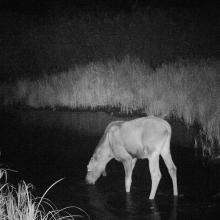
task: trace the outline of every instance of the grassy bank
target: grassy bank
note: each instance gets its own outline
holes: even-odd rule
[[[219,92],[220,83],[219,78],[220,60],[205,60],[193,61],[181,60],[177,62],[164,64],[155,69],[150,68],[147,64],[137,59],[131,59],[128,56],[121,61],[111,60],[107,62],[97,62],[82,66],[77,66],[73,69],[56,75],[46,75],[42,78],[35,80],[22,79],[11,85],[7,84],[1,86],[1,101],[6,104],[21,103],[35,108],[46,107],[56,108],[57,107],[67,107],[72,109],[81,108],[88,108],[92,109],[109,107],[118,108],[123,112],[141,111],[149,115],[175,116],[183,120],[188,125],[192,125],[196,122],[200,124],[203,129],[201,134],[206,137],[209,145],[214,145],[216,140],[220,144],[220,90]]]

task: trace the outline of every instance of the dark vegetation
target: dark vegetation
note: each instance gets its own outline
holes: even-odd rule
[[[217,37],[219,20],[218,11],[211,11],[207,9],[161,8],[144,7],[131,11],[123,11],[103,10],[101,7],[91,11],[85,10],[69,9],[61,10],[58,4],[57,8],[41,12],[33,11],[23,13],[16,11],[5,11],[0,13],[1,18],[0,21],[1,35],[0,40],[0,67],[1,73],[0,77],[1,81],[9,80],[13,80],[22,76],[27,77],[37,77],[43,74],[51,74],[66,70],[79,64],[86,64],[90,62],[100,62],[112,59],[120,60],[127,56],[134,58],[138,58],[147,63],[154,68],[161,64],[166,62],[175,61],[180,58],[197,59],[202,58],[219,57],[218,44]]]

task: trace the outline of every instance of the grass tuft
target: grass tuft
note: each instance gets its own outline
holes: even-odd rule
[[[3,220],[68,220],[72,219],[73,220],[77,217],[85,217],[90,220],[89,215],[82,209],[76,206],[72,206],[61,209],[58,210],[54,204],[49,200],[44,197],[52,187],[62,180],[62,178],[51,185],[45,192],[42,197],[34,197],[32,193],[33,185],[31,184],[27,184],[23,181],[19,183],[17,189],[13,186],[8,183],[4,183],[0,188],[0,219]],[[76,209],[82,213],[82,215],[77,215],[69,214],[71,213],[67,210],[74,209],[72,208]],[[1,168],[0,173],[0,181],[4,175],[7,180],[7,172]]]

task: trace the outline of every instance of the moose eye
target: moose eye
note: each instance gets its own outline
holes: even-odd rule
[[[96,160],[100,159],[101,155],[102,154],[98,153],[95,155],[95,160]]]

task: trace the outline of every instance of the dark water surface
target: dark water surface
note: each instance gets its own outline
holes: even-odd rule
[[[101,177],[95,186],[89,186],[85,184],[84,180],[86,173],[86,166],[106,126],[109,122],[119,118],[103,113],[91,113],[85,112],[79,113],[24,110],[19,110],[7,109],[0,112],[1,139],[0,146],[2,154],[0,159],[0,163],[6,165],[11,169],[17,170],[17,173],[9,172],[8,181],[16,184],[20,180],[24,180],[28,183],[32,183],[37,189],[33,192],[39,196],[42,195],[47,188],[58,179],[65,177],[65,179],[52,188],[49,192],[46,197],[52,200],[58,208],[74,205],[80,207],[88,213],[91,219],[100,220],[105,219],[110,220],[137,219],[152,219],[156,220],[165,219],[220,219],[220,164],[209,163],[194,155],[194,151],[190,148],[183,147],[187,142],[187,135],[180,133],[173,123],[173,138],[171,146],[171,150],[174,161],[178,169],[178,184],[180,196],[178,198],[173,198],[172,193],[172,185],[167,171],[162,160],[160,161],[162,177],[154,203],[148,200],[151,184],[147,160],[138,161],[134,170],[132,187],[130,195],[125,193],[124,182],[124,171],[121,163],[112,160],[107,167],[107,177]],[[75,209],[71,210],[76,214],[83,214]],[[85,217],[75,219],[87,219]]]

